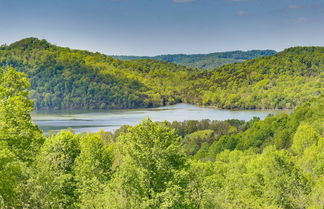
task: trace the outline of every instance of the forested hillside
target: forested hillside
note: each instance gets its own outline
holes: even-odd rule
[[[295,47],[276,54],[246,61],[242,63],[231,64],[212,70],[199,70],[195,68],[189,68],[164,61],[145,59],[122,61],[102,54],[54,46],[46,41],[33,38],[27,38],[10,45],[0,47],[0,67],[10,66],[27,74],[31,83],[30,97],[34,100],[36,109],[100,109],[154,107],[182,102],[201,105],[214,106],[218,108],[239,109],[269,109],[292,108],[302,104],[309,99],[323,94],[324,76],[324,47]]]
[[[207,54],[174,54],[154,56],[153,57],[145,56],[112,56],[116,58],[123,60],[146,59],[160,60],[170,62],[189,67],[193,67],[195,68],[211,70],[215,68],[220,67],[226,64],[242,62],[246,60],[264,56],[274,55],[277,51],[269,50],[252,50],[250,51],[239,51],[219,52]]]
[[[206,72],[203,78],[199,81],[195,81],[192,90],[192,95],[204,95],[197,100],[189,101],[192,103],[197,103],[207,105],[212,105],[223,108],[245,108],[250,109],[259,108],[263,108],[267,109],[290,108],[300,105],[309,99],[323,94],[324,88],[324,47],[293,47],[285,50],[275,55],[246,61],[238,64],[230,64],[210,72]]]
[[[220,208],[233,209],[241,208],[262,209],[266,208],[287,209],[322,209],[324,204],[324,96],[311,100],[302,105],[289,115],[285,114],[270,116],[264,120],[254,119],[248,122],[236,120],[218,121],[205,120],[201,121],[170,122],[156,123],[147,119],[135,127],[125,126],[113,133],[106,132],[75,134],[71,131],[63,131],[45,136],[32,122],[29,114],[32,109],[32,102],[26,98],[29,84],[24,74],[16,72],[13,68],[0,69],[0,208],[70,208],[153,209],[201,209]]]
[[[186,68],[182,66],[162,61],[145,60],[127,61],[121,61],[99,53],[93,53],[54,46],[43,40],[39,40],[35,38],[27,38],[7,46],[0,47],[0,66],[11,66],[22,72],[28,74],[31,84],[31,89],[30,96],[35,102],[36,109],[100,109],[125,108],[150,107],[176,103],[181,100],[180,93],[181,89],[185,89],[188,84],[186,81],[192,70]]]

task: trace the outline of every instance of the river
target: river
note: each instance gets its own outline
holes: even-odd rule
[[[270,114],[276,114],[283,111],[273,110],[241,110],[237,111],[231,110],[222,110],[211,108],[202,107],[186,104],[179,104],[156,108],[139,109],[119,110],[95,111],[63,111],[41,112],[34,112],[31,114],[34,122],[45,132],[52,130],[58,130],[72,128],[76,133],[87,132],[96,132],[102,129],[108,131],[113,131],[124,125],[133,125],[137,124],[142,120],[148,117],[154,121],[174,121],[197,120],[207,119],[214,120],[225,120],[230,119],[249,120],[256,116],[263,119]]]

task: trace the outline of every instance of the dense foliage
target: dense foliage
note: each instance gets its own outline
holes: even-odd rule
[[[211,105],[219,108],[238,109],[263,109],[293,108],[303,103],[309,99],[323,94],[324,52],[324,47],[299,47],[291,48],[271,56],[266,56],[241,63],[226,65],[211,71],[185,67],[167,62],[148,59],[142,59],[127,61],[122,61],[102,54],[54,46],[43,40],[28,38],[7,46],[0,47],[0,66],[10,66],[28,75],[31,83],[30,97],[34,100],[36,109],[102,109],[152,107],[183,102],[202,105]],[[228,55],[224,54],[219,56],[231,56],[237,58],[251,55],[243,55],[240,51]]]
[[[180,101],[180,95],[181,89],[185,89],[188,83],[183,81],[189,77],[192,70],[174,64],[161,61],[146,60],[126,61],[122,61],[106,56],[102,54],[59,47],[50,44],[44,40],[40,40],[33,38],[27,38],[7,46],[0,47],[0,66],[11,66],[22,72],[28,74],[31,84],[31,89],[30,96],[35,102],[35,109],[99,109],[122,108],[150,107],[176,103]]]
[[[202,209],[219,208],[234,209],[238,208],[265,209],[323,209],[324,202],[324,95],[312,100],[299,107],[291,114],[271,115],[264,120],[254,119],[248,122],[236,120],[218,121],[201,120],[203,121],[168,122],[156,123],[147,119],[134,127],[126,126],[113,133],[106,132],[75,134],[71,131],[63,131],[44,136],[31,121],[29,113],[32,109],[31,101],[27,99],[28,83],[24,74],[17,72],[10,67],[0,70],[0,187],[0,208],[121,208]]]
[[[145,56],[112,56],[116,58],[123,60],[146,59],[160,60],[170,62],[189,67],[211,70],[215,68],[220,67],[226,64],[237,63],[242,62],[246,60],[264,56],[274,55],[276,52],[272,50],[252,50],[250,51],[239,51],[219,52],[207,54],[193,54],[189,55],[185,54],[174,54],[154,56],[153,57]]]
[[[272,56],[268,56],[246,61],[242,63],[228,65],[205,74],[203,78],[195,82],[190,94],[203,96],[199,98],[192,98],[191,103],[197,103],[207,105],[212,105],[223,108],[268,109],[292,108],[300,105],[311,98],[316,97],[323,94],[324,88],[324,47],[297,47],[291,48]]]

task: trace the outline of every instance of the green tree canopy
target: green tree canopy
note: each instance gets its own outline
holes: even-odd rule
[[[186,161],[183,154],[181,154],[179,144],[180,139],[173,131],[166,127],[153,122],[147,119],[140,124],[132,128],[125,134],[119,137],[120,144],[119,144],[122,154],[122,163],[114,175],[111,183],[108,185],[106,193],[103,195],[105,208],[182,208],[186,207],[186,203],[184,199],[186,184]]]

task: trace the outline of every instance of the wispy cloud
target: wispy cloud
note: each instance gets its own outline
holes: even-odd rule
[[[239,11],[235,14],[238,16],[245,16],[249,14],[245,11],[243,10],[242,10],[240,11]]]
[[[297,5],[290,4],[292,5],[288,5],[287,8],[290,9],[298,9],[303,8],[301,6]]]
[[[193,2],[197,0],[173,0],[174,3],[184,3]]]
[[[301,23],[305,23],[310,21],[306,18],[304,17],[300,17],[296,19],[296,22]]]
[[[306,10],[311,11],[317,12],[320,11],[322,11],[320,12],[324,11],[324,4],[308,4],[300,5],[294,4],[291,4],[287,5],[287,6],[280,9],[273,11],[276,12],[283,12],[295,10],[306,11]]]

